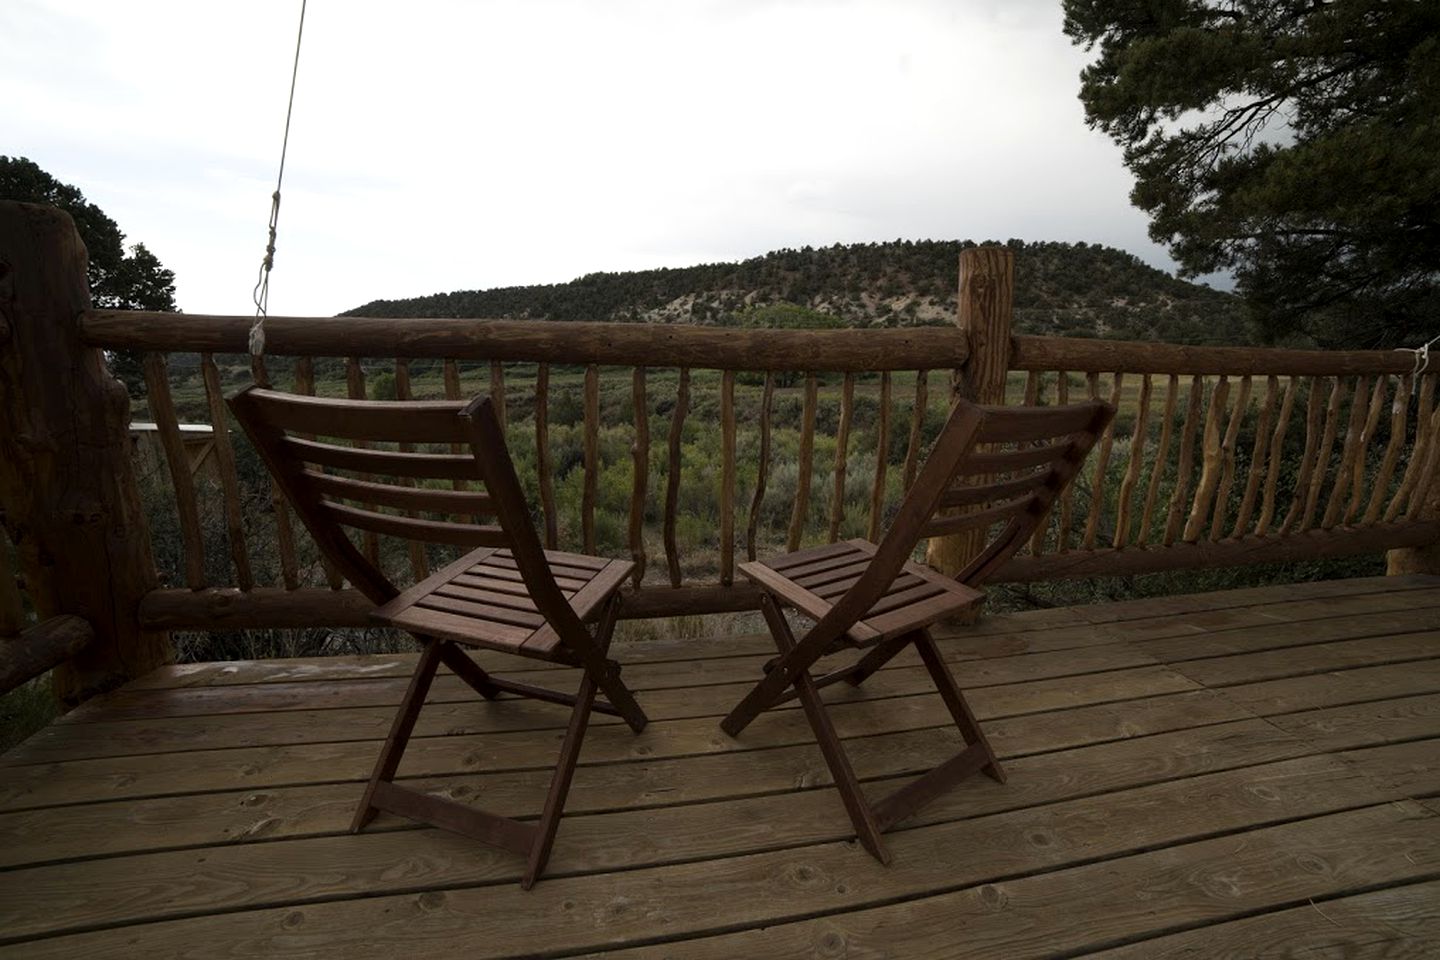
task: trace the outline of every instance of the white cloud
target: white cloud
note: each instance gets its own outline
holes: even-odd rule
[[[312,0],[308,10],[271,302],[273,313],[328,314],[372,299],[495,285],[566,280],[581,273],[753,256],[775,247],[905,237],[1080,239],[1112,243],[1168,266],[1126,198],[1131,183],[1112,144],[1086,128],[1076,94],[1083,55],[1061,33],[1058,3],[670,0],[382,3]],[[298,3],[10,1],[0,11],[0,85],[23,93],[0,101],[3,152],[25,156],[82,190],[178,273],[180,306],[191,311],[245,312],[262,248],[288,87]]]

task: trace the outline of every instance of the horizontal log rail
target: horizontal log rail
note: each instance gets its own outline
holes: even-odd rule
[[[139,613],[142,626],[154,630],[227,631],[270,629],[341,628],[367,628],[375,625],[369,614],[374,606],[355,588],[332,589],[312,587],[291,590],[263,587],[245,591],[228,587],[194,591],[177,587],[152,591],[142,599]],[[752,584],[741,582],[730,586],[714,583],[673,588],[661,586],[637,590],[630,588],[623,589],[620,619],[645,619],[759,610],[761,594]]]
[[[959,331],[942,327],[865,330],[789,330],[699,326],[683,324],[641,324],[433,318],[418,319],[270,317],[265,325],[267,355],[306,357],[393,357],[616,366],[667,366],[750,371],[781,370],[854,371],[949,369],[961,367],[968,357],[968,339]],[[80,316],[81,337],[88,345],[110,350],[245,354],[251,317],[99,310],[88,310]]]
[[[0,637],[0,696],[71,660],[95,640],[95,631],[88,621],[75,615],[60,615],[43,621],[11,637]]]

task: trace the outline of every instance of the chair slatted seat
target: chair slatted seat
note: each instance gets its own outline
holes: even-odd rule
[[[251,387],[228,400],[231,409],[328,561],[375,604],[375,622],[411,632],[421,645],[421,655],[351,826],[357,833],[381,810],[416,819],[528,857],[521,885],[529,889],[545,868],[592,710],[621,717],[637,734],[648,721],[607,654],[618,611],[618,588],[634,569],[631,562],[542,549],[491,401],[381,402],[323,399]],[[571,717],[539,821],[525,823],[395,784],[394,777],[436,671],[443,664],[489,701],[508,693],[572,707]],[[368,549],[377,535],[468,548],[469,552],[404,590],[392,583]],[[463,651],[467,646],[578,666],[584,675],[574,695],[489,674]],[[415,444],[446,444],[450,453],[416,452]],[[358,550],[346,530],[365,536],[367,551]],[[426,481],[450,481],[455,490],[426,486]]]
[[[985,598],[980,586],[1028,539],[1077,472],[1115,411],[1101,401],[1061,407],[986,407],[959,400],[881,543],[852,539],[740,565],[740,572],[763,589],[762,611],[780,655],[766,666],[766,674],[722,722],[723,730],[735,737],[766,708],[799,697],[861,844],[884,864],[891,858],[881,834],[966,777],[981,770],[1003,783],[1005,774],[928,630],[938,621],[978,609]],[[818,691],[841,680],[858,685],[908,646],[914,646],[967,745],[959,754],[872,805],[865,799]],[[998,528],[999,532],[957,577],[949,578],[911,559],[921,538]],[[848,647],[863,651],[851,664],[815,678],[809,670],[822,657]],[[797,640],[782,609],[792,608],[814,624]]]

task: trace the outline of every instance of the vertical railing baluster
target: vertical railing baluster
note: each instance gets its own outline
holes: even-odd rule
[[[1309,381],[1309,395],[1306,412],[1304,445],[1292,501],[1278,532],[1282,535],[1288,534],[1297,523],[1304,509],[1306,494],[1315,465],[1315,457],[1320,433],[1324,407],[1321,391],[1321,377],[1311,377]]]
[[[877,422],[876,455],[866,538],[873,542],[879,542],[885,502],[885,487],[888,464],[889,428],[891,397],[891,373],[887,370],[881,373]]]
[[[1391,407],[1390,435],[1380,467],[1375,478],[1369,501],[1362,519],[1363,524],[1374,524],[1380,517],[1399,458],[1405,446],[1409,405],[1413,390],[1413,378],[1407,375],[1400,380]]]
[[[1063,553],[1070,551],[1073,523],[1075,483],[1071,483],[1066,485],[1060,500],[1056,535],[1056,552]],[[1058,370],[1057,375],[1056,391],[1057,397],[1057,404],[1063,406],[1070,402],[1070,387],[1068,371]]]
[[[1148,373],[1142,377],[1137,416],[1132,433],[1130,452],[1126,472],[1119,490],[1115,529],[1111,545],[1121,549],[1128,544],[1130,537],[1131,503],[1138,480],[1148,440],[1148,427],[1152,388],[1152,378]]]
[[[218,369],[211,354],[205,352],[201,357],[201,368],[212,426],[216,463],[220,475],[229,548],[238,586],[241,591],[250,591],[254,584],[244,532],[243,513],[234,453],[230,437],[228,416]]]
[[[497,360],[492,360],[490,364],[490,394],[497,418],[503,430],[507,425],[508,420],[507,415],[505,380],[503,364]]]
[[[650,449],[649,414],[646,386],[646,368],[637,366],[632,375],[632,405],[634,409],[634,441],[632,447],[633,476],[629,520],[629,538],[632,560],[635,566],[632,575],[633,586],[638,589],[643,581],[647,559],[644,538],[644,513],[647,495]]]
[[[836,451],[834,465],[834,488],[832,500],[828,533],[828,542],[833,543],[838,540],[841,523],[844,519],[845,484],[847,468],[849,436],[853,411],[854,377],[852,373],[847,372],[843,379],[840,413],[836,437]]]
[[[928,402],[928,390],[927,386],[928,370],[917,370],[915,394],[906,456],[903,471],[903,489],[908,493],[916,478],[923,437],[923,428]]]
[[[541,362],[537,368],[535,387],[535,442],[537,461],[537,476],[542,509],[545,545],[547,549],[556,550],[558,543],[558,522],[552,476],[548,432],[549,365]]]
[[[1331,529],[1340,521],[1347,503],[1351,485],[1354,478],[1354,464],[1363,451],[1362,440],[1365,422],[1369,419],[1369,401],[1370,387],[1367,377],[1356,377],[1349,416],[1341,451],[1341,455],[1327,505],[1320,523],[1322,529]]]
[[[1050,525],[1053,508],[1053,503],[1051,509],[1047,509],[1046,513],[1037,524],[1030,540],[1030,552],[1032,556],[1039,556],[1043,553],[1046,534]],[[1044,374],[1040,372],[1032,372],[1027,376],[1026,393],[1026,404],[1031,405],[1040,405],[1044,399]]]
[[[813,447],[818,391],[816,375],[812,372],[806,375],[804,402],[802,413],[802,429],[798,456],[797,483],[796,496],[787,538],[787,551],[792,552],[799,548],[808,511],[813,460]]]
[[[1388,376],[1380,375],[1375,378],[1375,383],[1369,402],[1369,409],[1359,442],[1359,455],[1352,461],[1351,494],[1341,521],[1346,525],[1351,525],[1355,520],[1365,499],[1363,487],[1367,471],[1367,452],[1372,445],[1380,419],[1384,412],[1386,396],[1388,391]]]
[[[186,585],[194,591],[206,587],[204,548],[198,512],[198,504],[188,454],[184,447],[168,382],[167,358],[163,353],[149,352],[144,355],[144,370],[149,410],[155,422],[165,454],[175,496],[184,552],[184,573]]]
[[[1262,496],[1262,508],[1254,531],[1257,536],[1267,536],[1275,514],[1279,472],[1283,462],[1284,442],[1292,418],[1295,400],[1299,390],[1300,377],[1294,376],[1289,378],[1269,446],[1269,456]]]
[[[1229,539],[1237,539],[1242,536],[1252,517],[1264,472],[1266,456],[1279,393],[1278,377],[1271,375],[1267,377],[1266,395],[1260,406],[1245,486],[1234,524],[1229,534]]]
[[[1250,395],[1252,387],[1252,379],[1249,375],[1242,377],[1233,410],[1221,443],[1221,473],[1214,497],[1212,520],[1208,540],[1217,541],[1226,523],[1229,499],[1235,478],[1236,462],[1236,448],[1239,432],[1248,413]]]
[[[721,387],[721,450],[720,531],[720,582],[727,587],[733,583],[734,569],[736,474],[736,430],[734,393],[735,381],[735,371],[728,369],[722,372]]]
[[[757,558],[757,536],[759,516],[763,501],[771,460],[771,411],[774,388],[774,373],[768,370],[765,376],[759,423],[760,443],[756,484],[752,495],[746,533],[746,550],[748,560],[753,561]]]
[[[1097,539],[1098,528],[1104,497],[1104,488],[1109,460],[1112,453],[1115,427],[1113,418],[1106,427],[1095,456],[1095,469],[1090,506],[1082,545],[1085,550],[1094,550]],[[1111,405],[1119,409],[1122,396],[1124,374],[1116,371],[1112,376]],[[1091,395],[1094,399],[1098,392],[1098,374],[1089,374]]]
[[[1325,424],[1315,462],[1315,468],[1306,497],[1304,511],[1297,529],[1301,532],[1310,528],[1329,467],[1329,459],[1339,428],[1340,414],[1347,391],[1344,378],[1337,375],[1327,407]]]
[[[599,467],[598,442],[599,395],[599,367],[591,363],[586,369],[584,378],[583,447],[582,529],[583,549],[586,554],[597,553],[595,530],[595,513]]]
[[[1162,416],[1161,431],[1147,486],[1139,527],[1135,542],[1137,546],[1148,543],[1153,527],[1154,510],[1158,497],[1159,489],[1167,463],[1172,440],[1174,420],[1179,391],[1179,376],[1171,373],[1168,378],[1166,398]]]
[[[679,372],[676,401],[672,414],[668,439],[667,490],[663,528],[663,536],[669,576],[672,587],[678,587],[683,583],[676,539],[676,520],[681,472],[681,458],[684,421],[688,410],[689,398],[690,369],[682,366]]]
[[[1230,387],[1228,377],[1222,375],[1212,390],[1202,435],[1202,460],[1200,480],[1197,484],[1188,519],[1181,538],[1187,542],[1199,541],[1220,478],[1222,451],[1222,431]]]
[[[1204,392],[1204,382],[1202,376],[1194,375],[1191,380],[1185,415],[1182,422],[1176,479],[1169,504],[1166,523],[1162,541],[1165,546],[1171,546],[1180,533],[1185,504],[1188,498],[1193,467],[1195,431]]]
[[[1403,475],[1402,480],[1385,512],[1384,522],[1391,522],[1399,515],[1420,483],[1421,474],[1428,449],[1427,443],[1433,432],[1430,428],[1437,376],[1433,374],[1421,378],[1415,429],[1415,439],[1411,449],[1411,455]]]

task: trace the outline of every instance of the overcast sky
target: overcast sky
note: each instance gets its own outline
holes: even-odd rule
[[[1167,270],[1173,266],[1126,198],[1132,182],[1113,143],[1086,127],[1076,90],[1087,56],[1062,36],[1059,0],[523,0],[488,2],[311,0],[307,12],[270,304],[272,314],[328,315],[369,301],[453,290],[568,280],[585,273],[740,259],[782,247],[896,239],[1084,240],[1119,246]],[[177,274],[177,303],[190,312],[248,313],[276,173],[300,2],[3,0],[0,20],[0,154],[28,157],[62,181],[73,183]]]

